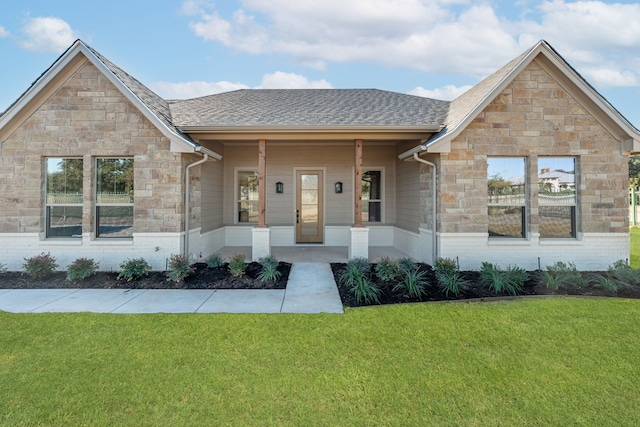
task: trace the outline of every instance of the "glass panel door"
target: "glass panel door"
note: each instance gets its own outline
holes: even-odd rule
[[[323,182],[322,171],[297,171],[297,178],[296,229],[296,241],[299,243],[322,243],[323,239],[322,196],[323,198],[322,184]]]

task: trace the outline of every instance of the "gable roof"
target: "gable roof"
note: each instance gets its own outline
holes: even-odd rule
[[[439,131],[446,118],[449,102],[375,89],[268,89],[264,90],[246,89],[192,99],[169,102],[173,123],[183,129],[203,127],[210,128],[243,127],[291,128],[304,127],[363,127],[419,128],[424,130]]]
[[[421,151],[434,152],[448,152],[450,148],[450,142],[463,131],[474,118],[481,112],[514,80],[516,76],[536,58],[541,55],[572,84],[585,94],[594,108],[602,112],[608,119],[609,123],[621,129],[628,137],[626,149],[630,151],[640,151],[640,132],[578,73],[546,41],[542,40],[533,46],[451,102],[445,123],[445,127],[439,132],[413,149],[401,154],[400,158],[405,159]]]
[[[80,55],[82,55],[104,74],[117,89],[149,120],[170,140],[172,151],[183,152],[202,152],[215,159],[222,159],[220,155],[203,147],[183,133],[171,123],[170,111],[167,102],[130,75],[112,63],[96,51],[78,39],[41,75],[36,80],[0,117],[0,131],[6,125],[36,98],[39,92]]]

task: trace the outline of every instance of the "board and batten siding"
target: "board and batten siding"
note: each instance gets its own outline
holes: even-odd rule
[[[214,230],[223,227],[224,223],[223,218],[223,198],[225,182],[224,177],[224,166],[223,161],[209,161],[201,166],[201,193],[202,207],[201,232],[205,232]],[[217,144],[214,146],[207,146],[214,151],[222,155],[224,160],[224,150],[221,144]]]
[[[420,199],[420,164],[414,161],[406,161],[397,159],[396,162],[396,226],[414,232],[418,232],[420,225],[420,211],[423,203]],[[415,145],[402,144],[404,145],[398,148],[398,152],[402,152],[414,147]]]

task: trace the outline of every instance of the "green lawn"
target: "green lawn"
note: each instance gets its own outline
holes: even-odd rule
[[[208,425],[258,426],[269,425],[456,425],[632,426],[640,420],[640,301],[621,299],[588,299],[560,297],[489,303],[412,304],[347,310],[345,315],[120,315],[91,314],[0,314],[0,426],[55,425],[153,426]]]

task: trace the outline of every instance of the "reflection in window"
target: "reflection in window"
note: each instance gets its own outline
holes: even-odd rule
[[[490,237],[525,237],[525,215],[526,193],[525,158],[487,158],[488,169],[487,173],[488,199],[488,231]]]
[[[82,234],[82,199],[83,177],[83,159],[48,158],[46,164],[46,237],[67,237],[79,238]]]
[[[362,178],[362,199],[363,203],[362,214],[362,220],[365,222],[381,222],[382,203],[381,196],[381,171],[377,170],[378,171],[364,171]]]
[[[258,212],[259,192],[258,188],[259,180],[259,176],[257,171],[237,171],[237,183],[236,200],[238,212],[238,223],[258,223]]]
[[[127,158],[108,158],[106,159],[97,159],[96,176],[96,236],[111,238],[130,238],[133,234],[133,198],[134,176],[133,159]]]
[[[538,183],[538,194],[540,233],[540,238],[570,238],[576,236],[576,220],[575,216],[576,204],[575,158],[566,158],[540,157],[538,162],[539,166]]]

